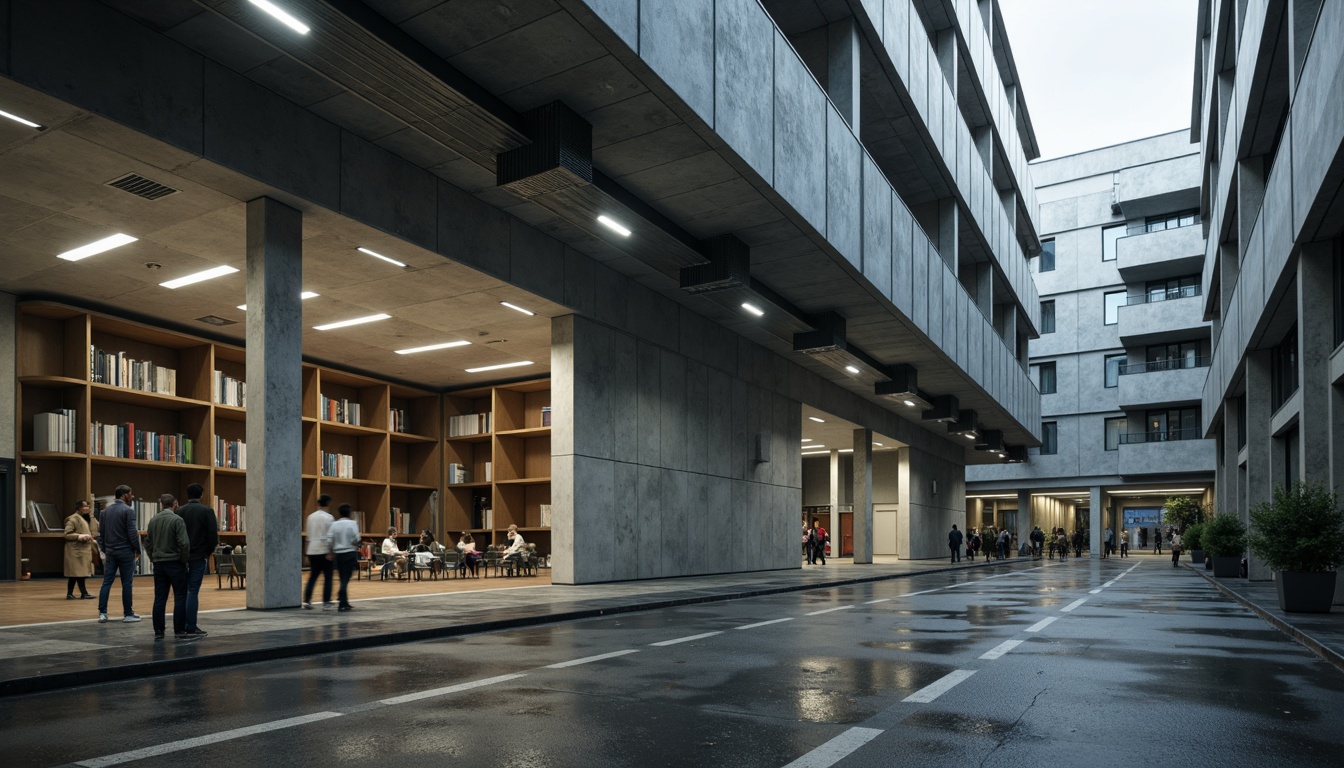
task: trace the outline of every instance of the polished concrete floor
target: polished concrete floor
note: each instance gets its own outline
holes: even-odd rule
[[[433,641],[77,688],[0,700],[0,733],[8,765],[246,765],[699,766],[1222,765],[1337,766],[1344,741],[1338,718],[1344,703],[1344,676],[1221,594],[1196,574],[1149,557],[913,575],[908,578],[612,616]]]

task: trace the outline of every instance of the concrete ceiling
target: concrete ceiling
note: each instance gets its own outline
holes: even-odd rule
[[[860,426],[810,406],[804,405],[802,409],[802,450],[807,451],[822,445],[828,450],[837,450],[852,449],[854,444],[854,431]],[[873,433],[873,451],[891,451],[905,446],[905,444],[878,433]]]

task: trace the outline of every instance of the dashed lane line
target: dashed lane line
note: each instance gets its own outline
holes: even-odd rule
[[[866,605],[871,605],[878,604],[891,601],[893,598],[879,598],[881,599],[870,600],[863,603]]]
[[[1005,641],[989,651],[978,657],[983,660],[993,660],[1001,657],[1024,642],[1024,640],[1018,639],[1012,639]]]
[[[1024,632],[1032,633],[1036,633],[1040,631],[1050,624],[1058,620],[1059,617],[1054,616],[1043,619],[1030,627],[1024,630]]]
[[[679,638],[650,643],[649,646],[660,647],[664,647],[702,639],[722,634],[722,631],[714,631],[703,633]]]
[[[746,630],[756,628],[763,626],[771,625],[794,620],[793,616],[783,618],[759,622],[735,627],[736,630]]]
[[[1065,613],[1071,612],[1086,602],[1090,598],[1081,598],[1074,601],[1060,610]]]
[[[804,614],[806,616],[814,616],[821,615],[838,611],[847,610],[855,608],[855,605],[846,605],[815,611]]]
[[[84,768],[100,768],[177,752],[231,740],[249,737],[259,734],[298,726],[342,716],[340,712],[319,712],[313,714],[235,729],[100,757],[73,763]]]
[[[379,703],[390,706],[456,693],[505,682],[523,677],[526,673],[514,673],[448,686],[412,693],[386,699],[380,700]]]
[[[913,703],[930,703],[960,683],[975,674],[975,670],[967,670],[959,669],[949,673],[933,683],[906,697],[902,702]]]
[[[571,667],[626,655],[630,654],[637,653],[639,649],[626,649],[624,650],[611,652],[588,657],[561,662],[545,666],[544,669],[559,669]]]
[[[879,729],[852,727],[788,764],[785,768],[828,768],[846,757],[884,732]]]

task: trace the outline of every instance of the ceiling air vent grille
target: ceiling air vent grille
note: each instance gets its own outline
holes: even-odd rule
[[[106,185],[122,190],[151,201],[166,197],[181,191],[141,176],[137,174],[131,173],[110,182]]]

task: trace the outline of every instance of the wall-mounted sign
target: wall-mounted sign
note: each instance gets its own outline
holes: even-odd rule
[[[1163,507],[1127,507],[1123,511],[1124,526],[1128,528],[1133,527],[1147,527],[1160,526]]]

